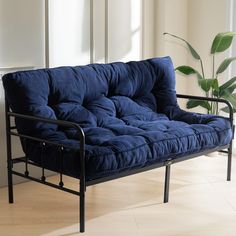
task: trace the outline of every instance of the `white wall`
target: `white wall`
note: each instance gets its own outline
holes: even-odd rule
[[[44,17],[43,19],[44,11],[44,6],[43,1],[21,0],[0,0],[0,67],[10,67],[27,66],[44,67]]]
[[[156,41],[155,43],[156,33],[156,25],[155,21],[156,17],[155,0],[145,0],[143,1],[142,2],[142,17],[143,21],[141,26],[142,30],[142,57],[143,59],[155,57],[155,49]]]
[[[107,45],[106,44],[107,39],[106,38],[106,5],[105,0],[93,0],[93,12],[93,41],[91,42],[91,46],[92,46],[94,50],[93,51],[92,59],[91,61],[98,63],[105,63],[105,61],[106,53],[105,53]]]
[[[179,35],[180,37],[187,38],[188,32],[188,7],[187,0],[156,0],[156,7],[155,5],[156,11],[156,56],[162,56],[169,55],[172,59],[175,66],[179,64],[187,64],[187,54],[186,49],[172,38],[168,36],[164,36],[163,33],[166,32]],[[176,89],[178,93],[185,93],[187,88],[186,87],[186,83],[183,76],[177,74],[176,83]]]
[[[202,58],[204,65],[205,75],[208,79],[212,77],[212,58],[210,55],[210,50],[212,42],[216,34],[220,32],[224,32],[229,30],[229,0],[197,0],[199,1],[192,0],[188,0],[188,10],[189,14],[188,21],[188,39],[198,52]],[[198,95],[203,95],[197,84],[197,79],[191,77],[186,79],[187,85],[189,89],[186,93]],[[216,55],[216,68],[219,64],[228,55],[229,51],[224,53]],[[200,71],[200,67],[198,63],[189,55],[188,60],[188,64],[195,67]],[[228,72],[222,74],[220,80],[223,84],[223,82],[228,79]]]
[[[230,28],[232,31],[236,31],[236,1],[234,0],[230,0],[230,5],[231,9],[230,14],[231,17]],[[236,54],[236,39],[234,39],[233,44],[232,50],[231,52],[231,56],[235,56]],[[230,75],[232,77],[236,76],[236,64],[234,61]]]
[[[229,6],[230,0],[155,0],[156,16],[156,40],[155,38],[156,46],[156,55],[169,55],[172,57],[175,67],[182,65],[189,65],[199,69],[199,63],[196,62],[189,53],[184,44],[177,40],[167,36],[163,37],[163,32],[167,32],[175,34],[189,41],[199,53],[203,59],[206,75],[211,77],[211,73],[212,63],[209,57],[211,44],[214,37],[217,33],[227,31],[229,30]],[[176,88],[178,93],[184,93],[188,94],[203,95],[202,91],[198,87],[196,78],[192,76],[187,77],[180,74],[181,73],[176,73],[176,80],[177,84]],[[222,61],[225,56],[228,56],[228,52],[216,57],[216,64],[218,65],[220,61]],[[221,75],[222,78],[222,82],[228,78],[228,73],[225,73]]]

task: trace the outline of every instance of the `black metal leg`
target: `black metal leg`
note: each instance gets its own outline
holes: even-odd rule
[[[8,191],[9,203],[13,203],[14,202],[13,195],[13,183],[12,166],[12,157],[11,144],[10,127],[10,122],[11,124],[10,118],[7,114],[8,111],[9,113],[9,106],[7,100],[5,100],[5,110],[6,128],[6,135],[7,153],[7,161],[8,179]]]
[[[164,203],[167,203],[169,199],[169,191],[170,175],[170,165],[166,165],[165,177],[165,181],[164,194]]]
[[[232,161],[232,140],[228,149],[228,157],[227,172],[227,181],[230,181],[231,179],[231,175]]]
[[[80,231],[81,233],[85,232],[85,194],[80,193]]]
[[[82,131],[80,138],[80,231],[81,233],[85,232],[85,193],[86,189],[85,174],[85,159],[84,161],[85,153],[85,139],[84,134]]]
[[[8,166],[8,191],[9,203],[13,203],[14,202],[13,195],[13,181],[11,169],[11,166]],[[10,165],[9,163],[8,165]]]

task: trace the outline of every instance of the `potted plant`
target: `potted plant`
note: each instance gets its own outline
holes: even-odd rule
[[[164,35],[168,35],[184,42],[193,58],[199,61],[201,70],[200,72],[194,68],[186,65],[178,66],[175,70],[185,75],[196,75],[198,82],[199,87],[204,91],[206,96],[208,97],[223,98],[228,100],[232,104],[234,112],[236,112],[236,94],[234,91],[236,87],[236,76],[230,79],[226,82],[222,84],[219,81],[219,75],[224,72],[233,61],[236,60],[236,57],[231,57],[224,59],[222,63],[216,67],[215,62],[215,56],[219,53],[223,52],[228,49],[231,45],[236,32],[223,32],[216,35],[213,41],[211,46],[210,55],[212,59],[212,73],[211,77],[206,77],[204,70],[203,62],[200,56],[190,43],[184,39],[178,36],[168,33],[164,33]],[[206,109],[209,114],[214,114],[219,115],[219,107],[217,102],[209,102],[205,101],[189,100],[187,103],[187,108],[189,109],[200,106]],[[229,110],[225,107],[220,109],[225,112]]]

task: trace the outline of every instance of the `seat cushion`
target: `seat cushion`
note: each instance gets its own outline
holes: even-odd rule
[[[230,142],[232,135],[230,124],[228,120],[221,117],[206,115],[201,115],[193,113],[188,113],[189,119],[195,119],[195,122],[188,123],[176,120],[171,120],[164,114],[158,114],[148,109],[136,111],[129,110],[128,114],[122,113],[127,107],[123,107],[120,111],[121,118],[114,118],[100,117],[98,123],[101,125],[94,127],[89,127],[84,129],[86,140],[86,180],[92,180],[107,176],[124,171],[142,167],[157,163],[162,162],[168,159],[175,159],[183,156],[226,145]],[[74,177],[79,178],[79,151],[64,150],[64,163],[63,172]],[[60,163],[58,157],[58,152],[54,147],[49,147],[44,155],[44,163],[50,169],[59,170]],[[35,162],[41,164],[41,157],[42,148],[38,145],[27,145],[27,152],[29,157]],[[76,133],[69,129],[66,136],[70,139],[62,140],[61,142],[75,147],[79,145]],[[183,111],[182,115],[187,113]],[[115,101],[117,98],[111,99]]]

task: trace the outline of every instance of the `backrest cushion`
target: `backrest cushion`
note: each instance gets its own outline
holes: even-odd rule
[[[168,56],[163,58],[156,58],[140,61],[136,61],[125,63],[118,62],[107,64],[91,64],[86,66],[66,67],[19,72],[7,74],[3,78],[3,82],[7,100],[12,110],[15,112],[49,118],[66,120],[78,123],[84,128],[101,125],[105,118],[112,122],[118,122],[119,118],[131,114],[137,113],[148,114],[148,111],[163,112],[166,106],[176,106],[175,78],[173,64]],[[28,133],[54,131],[58,129],[55,125],[18,121],[18,125],[21,132]]]

